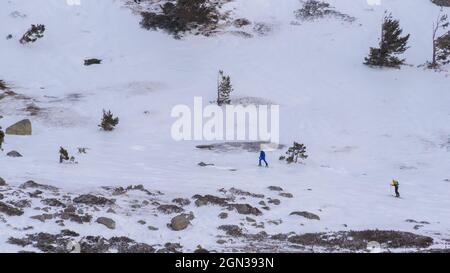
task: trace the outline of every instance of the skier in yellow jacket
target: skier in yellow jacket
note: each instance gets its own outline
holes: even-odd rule
[[[398,191],[399,187],[399,182],[397,180],[393,179],[392,182],[391,187],[392,185],[395,189],[395,191],[396,197],[400,198],[398,197],[400,197],[399,189]]]

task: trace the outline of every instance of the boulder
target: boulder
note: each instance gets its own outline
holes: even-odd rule
[[[6,129],[5,133],[9,135],[31,135],[32,133],[32,125],[30,120],[26,119],[23,120],[18,122],[12,125]]]
[[[8,155],[6,156],[15,158],[22,157],[22,155],[18,152],[16,151],[11,151],[6,154]]]
[[[269,186],[268,189],[272,191],[283,191],[283,189],[281,187],[277,186]]]
[[[107,205],[114,205],[115,203],[116,202],[112,199],[108,199],[104,197],[100,196],[96,196],[91,194],[83,194],[73,199],[73,202],[76,203],[80,203],[88,205],[98,205],[102,206]]]
[[[6,181],[2,178],[0,176],[0,186],[6,186]]]
[[[23,211],[19,209],[2,202],[0,202],[0,213],[3,213],[9,216],[20,216],[24,213]]]
[[[180,231],[185,229],[190,225],[191,219],[192,221],[194,217],[193,214],[181,214],[177,216],[176,215],[173,219],[172,217],[171,223],[168,225],[172,230],[176,231]]]
[[[439,6],[444,7],[450,7],[450,0],[431,0],[431,2]]]
[[[284,193],[280,193],[279,195],[286,198],[293,198],[293,194],[289,193],[288,193],[282,192]]]
[[[19,188],[24,189],[32,188],[44,190],[56,191],[59,189],[53,186],[45,185],[37,183],[31,180],[29,181],[28,181],[19,186]]]
[[[115,221],[109,218],[105,217],[99,217],[96,221],[96,222],[105,226],[110,229],[114,229],[116,228],[116,224]]]
[[[184,211],[184,209],[175,205],[159,205],[157,209],[158,211],[163,213],[165,214],[180,213]]]
[[[228,213],[224,212],[222,212],[217,216],[221,219],[225,219],[228,218]]]
[[[261,215],[262,213],[260,210],[248,204],[232,204],[228,207],[232,209],[233,207],[239,214],[243,214],[246,215],[251,214],[257,216]]]
[[[320,217],[318,215],[305,211],[295,211],[289,214],[292,215],[296,215],[312,220],[320,220]]]
[[[171,201],[183,207],[184,206],[190,205],[191,203],[192,202],[188,199],[184,198],[176,198]]]
[[[54,217],[53,216],[52,214],[40,214],[42,215],[37,215],[29,217],[32,219],[38,220],[42,222],[45,222],[46,220],[50,220]]]

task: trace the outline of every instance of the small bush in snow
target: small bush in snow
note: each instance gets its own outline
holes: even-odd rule
[[[221,69],[219,72],[218,79],[217,101],[217,104],[220,106],[224,104],[230,104],[231,101],[230,96],[233,89],[230,76],[224,75],[224,73]]]
[[[216,29],[221,16],[218,10],[220,6],[220,2],[208,0],[178,0],[176,1],[170,1],[161,6],[162,11],[161,13],[147,12],[142,12],[142,17],[141,26],[146,29],[162,29],[172,34],[177,38],[180,38],[180,34],[186,32],[193,30],[197,30],[203,33]]]
[[[66,162],[74,164],[78,164],[77,163],[74,156],[71,156],[69,157],[68,151],[62,147],[60,147],[60,152],[59,150],[60,158],[60,162],[61,164]]]
[[[0,80],[0,90],[6,90],[7,88],[7,87],[6,83],[2,80]]]
[[[69,161],[70,159],[69,155],[67,150],[62,147],[60,147],[59,153],[60,163],[62,163],[66,161]]]
[[[450,31],[447,31],[439,36],[439,31],[446,30],[449,26],[448,16],[439,14],[437,21],[433,24],[433,42],[432,61],[428,63],[428,68],[436,69],[446,64],[450,63],[450,58],[449,60],[450,52]]]
[[[410,35],[401,36],[403,31],[400,27],[399,21],[392,18],[392,14],[385,14],[384,20],[382,26],[382,32],[380,42],[378,48],[370,48],[369,56],[365,58],[364,64],[371,66],[388,67],[395,67],[397,68],[404,64],[405,60],[403,59],[399,59],[397,56],[405,52],[408,48],[407,43],[409,39]]]
[[[95,64],[101,64],[102,60],[94,58],[90,59],[86,59],[84,62],[84,65],[87,66],[89,66]]]
[[[355,20],[355,18],[337,11],[328,3],[322,1],[312,0],[308,0],[305,2],[303,2],[303,7],[295,12],[297,19],[306,20],[313,20],[322,18],[328,16],[335,17],[347,21],[351,22]]]
[[[36,25],[32,25],[30,29],[24,34],[20,40],[21,45],[22,44],[33,43],[44,36],[45,28],[45,26],[40,24]]]
[[[119,123],[119,118],[117,117],[114,118],[112,113],[110,112],[112,111],[105,112],[107,111],[103,110],[103,115],[101,123],[99,126],[100,127],[104,130],[106,131],[110,131],[114,130],[115,126]]]
[[[287,163],[298,163],[298,160],[301,159],[307,159],[308,155],[306,155],[306,146],[303,144],[301,144],[294,141],[293,146],[289,147],[286,153],[286,156],[282,156],[281,155],[280,160],[286,160]]]

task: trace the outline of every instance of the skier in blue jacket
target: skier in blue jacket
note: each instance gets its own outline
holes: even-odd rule
[[[266,156],[265,152],[261,150],[259,158],[259,166],[262,166],[261,162],[264,161],[264,162],[267,168],[268,166],[268,164],[266,160]]]

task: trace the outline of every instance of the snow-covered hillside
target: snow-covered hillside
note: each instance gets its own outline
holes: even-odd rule
[[[0,202],[18,207],[14,202],[29,199],[31,203],[24,206],[22,216],[10,216],[0,211],[0,251],[38,250],[29,244],[24,248],[6,241],[11,237],[20,238],[39,232],[57,234],[63,229],[69,229],[81,235],[74,237],[76,241],[87,235],[123,236],[151,245],[180,242],[181,251],[193,251],[200,245],[208,250],[225,251],[308,251],[312,249],[296,249],[293,241],[263,240],[268,249],[258,248],[258,241],[249,235],[265,231],[268,235],[293,233],[297,234],[375,229],[403,231],[433,237],[433,248],[447,248],[450,237],[450,90],[448,74],[445,70],[438,72],[418,67],[431,59],[432,26],[440,9],[429,1],[382,0],[380,5],[371,6],[364,0],[328,0],[336,9],[357,19],[353,23],[330,17],[308,22],[298,21],[293,13],[303,5],[297,0],[235,0],[222,6],[235,18],[248,18],[253,24],[262,23],[271,30],[260,35],[249,28],[252,38],[239,35],[227,26],[211,37],[187,35],[179,41],[163,31],[148,31],[140,27],[139,7],[131,0],[82,0],[79,6],[68,5],[65,0],[12,0],[0,2],[0,76],[18,96],[0,99],[0,126],[5,128],[25,118],[31,119],[33,136],[6,136],[0,158],[0,175],[9,185],[0,187]],[[193,105],[194,97],[203,97],[205,102],[215,100],[218,72],[221,68],[231,76],[234,87],[233,97],[258,99],[280,105],[280,135],[282,144],[291,145],[293,141],[305,143],[309,157],[303,164],[289,165],[277,159],[285,150],[267,152],[270,168],[258,168],[258,153],[239,149],[223,152],[196,149],[199,141],[173,141],[171,109],[178,104]],[[408,64],[400,69],[376,69],[363,65],[363,59],[378,42],[381,21],[386,9],[399,19],[405,33],[411,33],[410,48],[404,55]],[[61,208],[52,206],[44,213],[42,199],[66,197],[67,205],[75,196],[91,193],[117,199],[115,204],[82,207],[93,219],[83,223],[67,220],[63,224],[56,215]],[[193,202],[183,208],[186,213],[193,212],[195,217],[183,231],[174,231],[166,226],[176,214],[165,214],[156,208],[162,204],[171,204],[174,198],[187,198]],[[205,194],[234,198],[229,204],[247,203],[262,212],[241,215],[230,204],[197,206],[191,196]],[[45,36],[34,44],[22,45],[18,40],[31,24],[46,24]],[[98,127],[103,109],[110,110],[120,118],[120,123],[113,132],[101,132]],[[45,188],[39,197],[30,197],[35,189],[18,186],[30,180],[59,188],[56,192]],[[150,192],[130,190],[116,195],[101,186],[125,187],[140,184]],[[59,146],[66,147],[79,164],[59,164]],[[226,237],[220,225],[238,225],[247,236]],[[95,222],[100,216],[111,218],[117,223],[113,230]],[[392,179],[400,180],[401,199],[393,198]],[[290,213],[306,211],[319,216],[320,220],[312,220]],[[100,65],[84,66],[83,61],[89,58],[103,59]],[[54,213],[53,218],[40,221],[29,217]],[[13,149],[24,156],[14,159],[5,155]],[[31,105],[39,108],[35,116],[24,110]],[[77,147],[88,147],[87,154],[77,154]],[[280,186],[285,194],[270,190],[269,186]],[[199,162],[213,163],[217,167],[200,167]],[[230,214],[225,220],[217,217],[222,211]],[[149,231],[148,225],[159,229]]]

